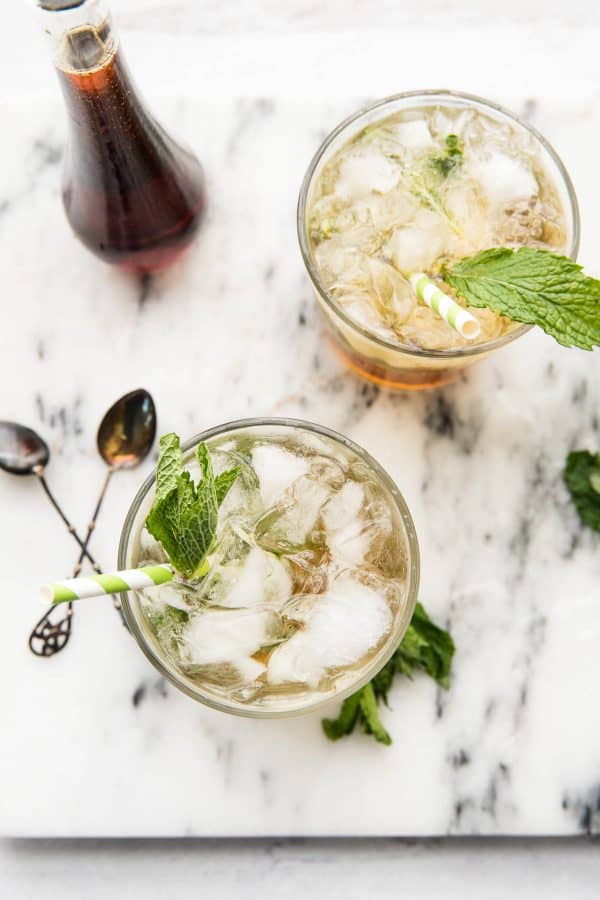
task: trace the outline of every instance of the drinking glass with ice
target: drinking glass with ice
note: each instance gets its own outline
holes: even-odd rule
[[[257,717],[288,716],[312,710],[334,698],[343,698],[365,684],[388,661],[410,623],[417,596],[419,565],[418,545],[410,513],[396,485],[374,459],[348,439],[319,426],[293,420],[269,419],[240,421],[212,429],[184,446],[184,464],[194,479],[200,477],[194,449],[205,441],[216,475],[239,466],[239,474],[220,507],[215,538],[201,577],[192,581],[181,579],[123,595],[123,610],[130,629],[147,656],[160,672],[194,699],[227,712]],[[146,529],[146,517],[155,497],[155,476],[143,485],[128,514],[120,543],[119,564],[124,570],[169,561],[162,546]]]
[[[345,120],[327,137],[310,164],[301,189],[298,208],[298,232],[302,254],[335,349],[352,371],[391,388],[418,389],[440,385],[453,379],[464,368],[525,333],[530,328],[486,308],[466,310],[463,298],[450,295],[440,311],[427,292],[414,290],[422,273],[435,275],[455,261],[493,247],[533,247],[576,258],[579,239],[578,207],[571,181],[556,152],[536,130],[496,104],[468,95],[434,90],[402,94],[383,100]],[[469,323],[464,329],[456,326],[457,317]],[[455,304],[448,316],[447,303]]]

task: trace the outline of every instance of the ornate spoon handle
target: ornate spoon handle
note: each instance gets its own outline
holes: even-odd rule
[[[73,603],[69,602],[64,609],[59,609],[54,605],[49,607],[43,616],[36,624],[30,634],[28,643],[31,652],[40,657],[50,657],[61,651],[67,644],[71,635],[73,611]],[[37,473],[44,489],[56,509],[81,548],[78,560],[73,570],[73,578],[78,577],[81,571],[83,560],[87,557],[90,561],[96,573],[102,574],[102,570],[88,551],[88,547],[106,492],[109,482],[114,470],[108,469],[106,476],[91,519],[88,525],[85,539],[81,541],[51,493],[42,475]],[[120,599],[112,594],[113,607],[121,614]],[[53,621],[53,615],[57,614],[61,617]]]

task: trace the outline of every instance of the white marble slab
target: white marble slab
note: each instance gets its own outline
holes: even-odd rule
[[[217,422],[244,415],[283,414],[312,419],[343,431],[370,450],[395,477],[413,512],[423,551],[422,601],[453,630],[458,648],[452,691],[442,695],[426,678],[396,684],[386,721],[396,741],[388,750],[359,735],[331,746],[321,734],[318,716],[283,722],[254,722],[227,717],[196,705],[159,679],[104,601],[93,601],[78,611],[71,645],[53,661],[34,659],[26,649],[27,634],[40,610],[36,590],[39,580],[68,573],[78,554],[34,482],[0,477],[0,544],[4,549],[2,688],[4,766],[0,778],[0,827],[11,835],[345,835],[570,834],[600,830],[600,733],[594,687],[600,681],[598,590],[599,538],[580,529],[559,476],[566,453],[572,446],[598,447],[600,356],[563,350],[542,335],[530,334],[448,389],[425,395],[387,395],[345,373],[324,342],[295,242],[294,206],[302,173],[322,134],[358,100],[226,99],[216,102],[164,96],[153,106],[201,152],[209,179],[210,213],[195,250],[178,268],[146,285],[106,268],[74,243],[59,205],[59,181],[63,112],[57,100],[4,105],[3,124],[13,139],[3,146],[0,176],[0,267],[5,327],[1,338],[2,416],[28,422],[45,434],[55,454],[47,475],[81,530],[88,519],[104,470],[94,454],[95,428],[104,410],[121,392],[143,384],[156,396],[161,428],[189,435]],[[583,202],[583,256],[594,269],[599,177],[594,148],[600,122],[600,102],[594,93],[533,97],[515,84],[494,97],[530,114],[563,153]],[[114,565],[120,522],[145,471],[115,476],[93,548],[105,568]]]

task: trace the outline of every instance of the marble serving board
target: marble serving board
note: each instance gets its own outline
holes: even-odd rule
[[[443,692],[424,676],[396,683],[383,716],[395,743],[388,749],[359,734],[333,745],[321,733],[319,714],[277,722],[231,718],[196,704],[159,678],[104,599],[78,606],[71,644],[54,660],[35,659],[27,649],[27,633],[42,611],[36,588],[45,579],[69,574],[78,552],[34,480],[0,475],[2,594],[0,828],[18,836],[426,835],[578,834],[600,830],[600,720],[596,693],[600,678],[600,540],[581,528],[562,484],[561,469],[571,447],[599,448],[600,355],[567,350],[533,332],[474,369],[454,385],[432,393],[391,395],[346,373],[325,342],[296,245],[295,203],[303,171],[326,130],[357,106],[357,99],[313,102],[263,98],[211,103],[164,97],[154,107],[199,150],[207,170],[210,204],[204,230],[190,255],[170,273],[150,279],[135,279],[104,267],[75,242],[62,215],[59,190],[63,112],[57,102],[4,105],[0,181],[1,417],[26,421],[42,433],[53,449],[47,479],[82,532],[105,472],[94,450],[98,420],[116,396],[140,385],[153,391],[162,431],[176,430],[186,437],[223,420],[262,414],[296,416],[337,428],[367,448],[393,475],[412,509],[423,554],[421,598],[433,616],[451,629],[458,647],[451,691]],[[533,100],[517,93],[495,98],[528,115],[559,146],[583,201],[583,257],[597,272],[600,181],[595,149],[600,128],[600,99],[593,92],[576,100]],[[114,566],[120,527],[133,494],[152,466],[150,460],[143,470],[115,475],[91,548],[105,569]]]

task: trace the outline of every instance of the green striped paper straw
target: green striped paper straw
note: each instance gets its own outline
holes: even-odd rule
[[[171,581],[174,573],[173,567],[166,563],[113,573],[68,579],[45,585],[41,589],[42,598],[47,602],[58,603],[73,601],[78,599],[109,595],[131,590],[136,590],[159,585]]]
[[[409,276],[410,283],[418,298],[440,315],[443,320],[466,339],[472,340],[480,336],[481,326],[477,319],[445,293],[441,291],[435,283],[425,273],[417,272]]]

